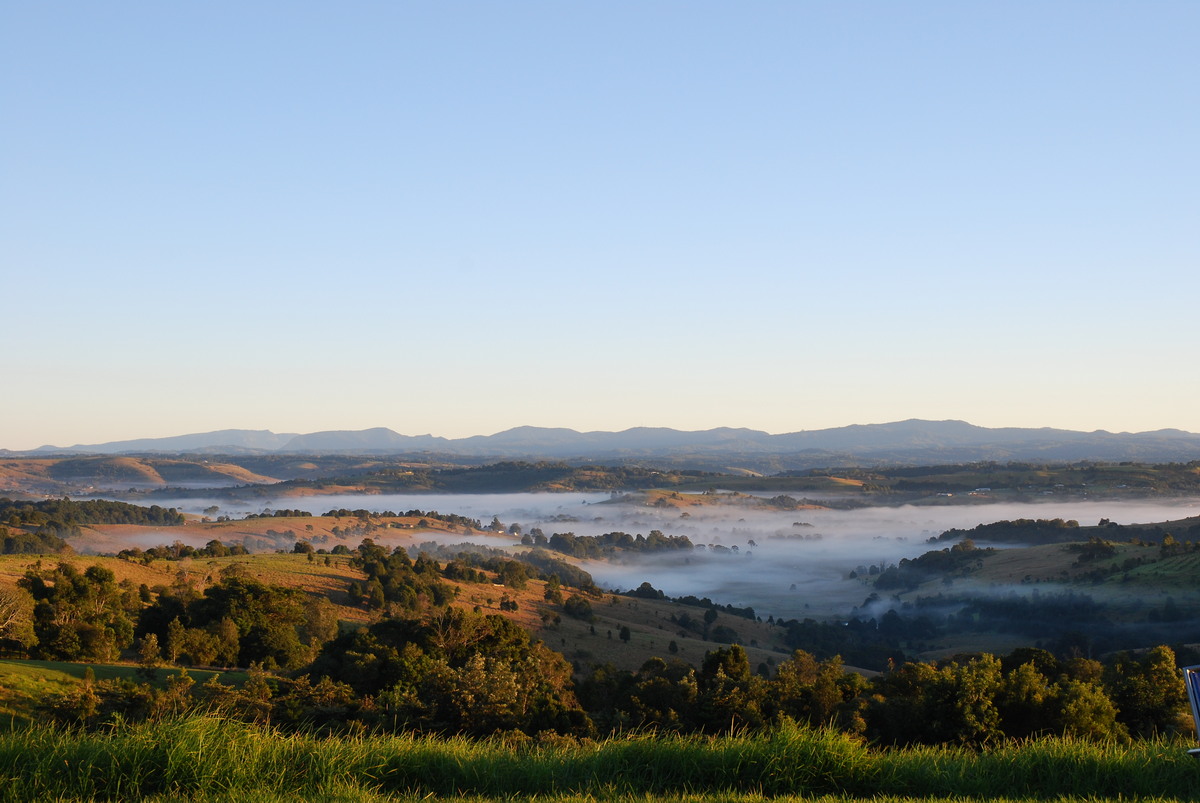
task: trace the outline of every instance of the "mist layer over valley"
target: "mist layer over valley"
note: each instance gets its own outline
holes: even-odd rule
[[[686,536],[696,548],[656,552],[622,551],[609,558],[576,560],[601,587],[623,592],[647,582],[670,597],[695,596],[738,607],[751,606],[761,618],[826,618],[846,616],[872,593],[867,576],[905,559],[948,546],[929,542],[950,528],[967,529],[990,522],[1021,519],[1064,519],[1092,526],[1104,519],[1119,525],[1176,520],[1200,514],[1198,500],[1146,501],[1065,501],[947,506],[883,506],[848,509],[802,505],[790,510],[770,509],[743,495],[678,494],[672,505],[648,504],[644,495],[609,493],[517,493],[509,494],[440,494],[340,495],[270,501],[260,506],[210,499],[159,499],[158,504],[190,513],[240,517],[280,508],[303,508],[317,515],[333,510],[382,512],[435,511],[477,519],[485,529],[498,520],[504,532],[372,534],[381,543],[421,541],[445,546],[465,542],[510,550],[521,550],[521,535],[536,531],[591,536],[615,532],[646,536],[656,530],[668,536]],[[1010,588],[973,588],[974,593],[1006,593]],[[140,534],[134,546],[145,548],[153,536]],[[162,530],[160,543],[169,543],[177,534]]]

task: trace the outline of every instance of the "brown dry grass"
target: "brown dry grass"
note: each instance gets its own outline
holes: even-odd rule
[[[72,563],[82,571],[94,565],[112,570],[118,582],[129,578],[135,585],[169,585],[174,579],[179,568],[166,561],[158,561],[148,566],[111,557],[80,555],[58,555],[42,556],[20,555],[2,555],[0,559],[0,586],[12,588],[27,571],[39,567],[49,569],[63,562]]]
[[[99,482],[108,487],[124,487],[128,485],[165,487],[178,478],[184,480],[203,478],[218,484],[223,480],[232,480],[238,483],[267,484],[278,482],[276,478],[258,474],[236,464],[199,462],[162,458],[141,458],[122,456],[100,456],[95,457],[22,458],[0,461],[0,490],[15,492],[42,493],[61,493],[68,489]]]
[[[0,461],[0,488],[9,491],[22,491],[38,487],[40,483],[47,481],[49,468],[56,461],[24,459]]]

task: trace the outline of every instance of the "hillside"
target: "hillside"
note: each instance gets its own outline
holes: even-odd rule
[[[378,514],[341,508],[320,516],[285,510],[235,520],[179,522],[175,512],[108,503],[53,501],[47,506],[13,505],[14,516],[54,515],[79,527],[66,541],[93,548],[100,538],[129,544],[115,556],[7,555],[0,558],[0,605],[15,615],[4,628],[5,650],[52,662],[41,675],[22,664],[0,666],[10,690],[0,695],[0,708],[27,722],[45,694],[44,711],[59,722],[102,727],[196,710],[220,710],[251,722],[361,734],[368,728],[484,736],[515,729],[531,737],[660,728],[680,733],[753,730],[792,720],[841,729],[882,744],[988,744],[991,740],[1057,732],[1107,739],[1177,731],[1182,725],[1176,664],[1198,660],[1200,540],[1088,540],[999,549],[964,539],[889,566],[857,567],[838,581],[865,594],[863,605],[835,617],[760,620],[754,610],[689,595],[671,599],[653,585],[654,569],[715,559],[725,572],[750,565],[731,548],[661,533],[550,534],[429,511]],[[585,570],[613,561],[650,578],[633,589],[599,589]],[[156,669],[166,663],[212,670],[246,666],[245,674],[214,676],[200,688],[182,673],[164,682]],[[988,718],[945,716],[945,700],[991,700]],[[105,677],[75,685],[61,676],[68,661],[102,664]],[[1093,706],[1077,714],[1063,704],[1082,691],[1085,683]],[[1045,690],[1033,709],[1020,700],[1031,682]],[[99,523],[107,519],[153,519],[167,514],[170,524]],[[1138,692],[1151,677],[1163,705]],[[684,501],[658,490],[658,501]]]
[[[65,560],[80,567],[101,566],[114,572],[117,580],[154,588],[184,582],[199,592],[229,576],[243,577],[327,598],[336,606],[338,619],[347,624],[363,624],[377,619],[379,615],[349,600],[349,583],[366,580],[363,572],[352,567],[346,554],[316,555],[316,560],[291,552],[298,537],[324,552],[334,548],[353,549],[366,537],[390,550],[434,548],[432,540],[467,535],[471,530],[465,525],[415,517],[314,516],[310,517],[268,517],[222,522],[193,522],[168,528],[127,525],[96,525],[84,527],[81,536],[70,539],[74,548],[99,552],[124,550],[125,558],[77,554],[57,556],[0,555],[0,588],[13,588],[28,569]],[[589,620],[564,615],[562,605],[546,601],[546,581],[530,580],[527,587],[518,589],[494,585],[499,580],[493,571],[487,584],[447,581],[460,591],[453,605],[503,615],[530,631],[585,670],[594,662],[611,662],[619,668],[634,670],[651,657],[668,655],[669,642],[676,641],[680,659],[695,661],[724,642],[708,641],[696,633],[672,625],[670,618],[690,609],[692,618],[700,619],[705,611],[666,600],[644,600],[574,589],[590,601],[596,618]],[[750,619],[721,614],[720,621],[745,645],[755,665],[774,662],[786,650],[776,629]],[[257,554],[157,559],[130,545],[200,548],[215,540],[227,545],[245,544]],[[515,557],[526,550],[516,537],[497,536],[495,545]],[[630,631],[627,643],[618,638],[623,627]]]
[[[727,473],[653,465],[584,463],[565,461],[506,461],[464,465],[384,457],[339,455],[140,456],[28,458],[0,460],[0,495],[19,497],[69,496],[77,498],[98,495],[151,502],[157,499],[210,498],[243,501],[338,494],[567,492],[580,491],[628,492],[667,489],[681,494],[714,491],[817,497],[839,505],[868,504],[983,505],[991,502],[1060,499],[1135,498],[1200,495],[1200,460],[1187,463],[976,463],[955,465],[815,468],[763,476],[743,471]]]
[[[83,492],[98,490],[141,490],[166,487],[189,487],[221,488],[250,484],[269,484],[279,481],[275,477],[264,475],[235,462],[182,459],[111,456],[107,457],[36,458],[0,460],[0,492],[58,495],[66,491]]]
[[[586,669],[591,663],[611,660],[626,669],[665,654],[696,661],[717,644],[737,641],[746,647],[757,667],[795,648],[876,670],[895,658],[1057,643],[1079,636],[1095,650],[1110,651],[1181,639],[1200,641],[1187,624],[1200,618],[1200,518],[1122,527],[1108,522],[1086,528],[1060,520],[997,522],[933,536],[924,555],[913,551],[896,565],[854,566],[852,555],[823,573],[818,586],[787,589],[785,575],[770,575],[765,564],[756,575],[770,586],[749,595],[768,611],[783,606],[799,619],[762,623],[721,607],[728,599],[685,605],[646,591],[681,569],[720,573],[696,588],[721,588],[738,600],[755,579],[739,577],[754,556],[724,545],[651,531],[649,539],[613,530],[595,536],[510,529],[453,514],[336,510],[320,516],[287,509],[240,519],[181,518],[174,511],[109,503],[42,502],[53,514],[21,502],[11,509],[33,511],[30,525],[14,528],[10,521],[4,544],[20,551],[63,547],[63,557],[7,556],[10,583],[36,561],[114,561],[116,577],[152,587],[186,580],[199,591],[234,574],[330,598],[343,622],[366,623],[378,614],[379,604],[366,607],[350,588],[369,579],[350,565],[349,556],[366,538],[383,549],[425,553],[442,563],[459,559],[479,568],[489,561],[531,560],[529,587],[507,583],[497,563],[486,568],[490,580],[463,582],[471,573],[446,578],[460,591],[455,606],[503,613]],[[823,509],[791,497],[760,497],[727,492],[682,493],[659,489],[640,493],[632,510],[653,510],[682,525],[711,516],[783,515]],[[571,564],[629,579],[616,592],[646,586],[631,597],[601,593],[565,574]],[[587,599],[595,619],[573,617],[547,589],[543,572],[553,572]],[[787,532],[796,548],[820,550],[822,541],[809,525],[793,525]],[[56,515],[64,538],[36,540],[47,515]],[[130,510],[162,518],[163,524],[137,523]],[[71,556],[80,552],[119,554],[124,559]],[[714,609],[720,620],[697,626]]]
[[[1094,656],[1158,642],[1175,644],[1177,651],[1200,640],[1200,527],[1195,519],[1136,526],[1064,527],[1061,522],[998,523],[965,531],[981,539],[975,542],[958,531],[947,533],[956,544],[855,576],[869,593],[861,614],[882,621],[892,616],[890,643],[929,658],[979,651],[1002,652],[1027,645]],[[1014,540],[996,549],[983,539],[991,530],[1010,534]],[[1016,541],[1016,528],[1035,536],[1023,545]],[[1200,652],[1190,647],[1190,654],[1200,661]],[[1047,543],[1046,532],[1059,534]]]

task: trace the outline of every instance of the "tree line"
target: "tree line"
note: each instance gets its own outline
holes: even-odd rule
[[[101,524],[128,524],[158,526],[176,526],[184,523],[184,516],[173,508],[163,508],[157,505],[146,507],[108,500],[71,501],[65,498],[32,502],[22,502],[0,497],[0,522],[10,527],[33,531],[37,534],[67,537],[79,535],[82,525]]]

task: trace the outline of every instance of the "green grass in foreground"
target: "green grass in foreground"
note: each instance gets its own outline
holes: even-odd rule
[[[0,730],[31,722],[36,701],[43,700],[50,696],[62,694],[77,686],[79,681],[64,672],[23,662],[0,660]]]
[[[145,798],[145,803],[172,803],[185,799],[190,803],[223,803],[230,800],[245,803],[292,803],[298,799],[312,803],[418,803],[422,801],[444,801],[452,803],[748,803],[898,803],[1033,803],[1033,798],[995,797],[897,797],[888,795],[864,798],[823,795],[819,797],[788,795],[769,797],[753,793],[731,792],[694,793],[687,795],[548,795],[489,797],[476,795],[458,796],[399,795],[351,790],[334,790],[320,795],[301,798],[252,792],[244,796],[209,796],[193,798],[165,797]],[[1076,796],[1072,797],[1038,798],[1036,803],[1095,803],[1109,798]],[[1140,803],[1185,803],[1174,798],[1140,798]]]
[[[1097,800],[1101,799],[1200,800],[1200,763],[1185,754],[1185,744],[1159,741],[1107,746],[1054,738],[980,753],[949,748],[873,751],[843,735],[792,728],[749,737],[629,737],[591,744],[555,743],[513,746],[497,741],[379,737],[322,740],[306,736],[280,734],[214,718],[196,717],[141,725],[112,734],[85,734],[38,728],[0,734],[0,800],[399,800],[420,799],[581,801],[588,800],[672,801],[676,800],[857,799]]]

